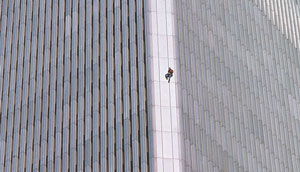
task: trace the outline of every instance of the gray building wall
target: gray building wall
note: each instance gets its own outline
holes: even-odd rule
[[[223,0],[99,0],[0,0],[0,171],[159,171],[300,171],[300,127],[299,118],[300,110],[299,85],[300,11],[299,1],[293,0]],[[164,69],[171,65],[176,69],[170,84],[164,79]]]
[[[300,108],[299,86],[300,76],[299,59],[300,55],[299,46],[299,38],[300,18],[299,1],[289,0],[267,0],[263,1],[251,0],[176,0],[177,42],[178,66],[180,66],[180,72],[178,76],[180,81],[179,96],[183,121],[184,149],[185,154],[184,171],[300,171],[300,125],[299,120]]]
[[[147,171],[149,167],[148,124],[146,77],[146,68],[144,28],[144,2],[132,0],[86,0],[0,0],[0,129],[0,171],[116,171]]]

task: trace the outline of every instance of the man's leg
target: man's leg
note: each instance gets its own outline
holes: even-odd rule
[[[169,82],[170,84],[170,80],[173,75],[171,74],[169,74],[168,84]]]
[[[165,75],[166,80],[168,80],[169,76],[170,77],[168,73]]]

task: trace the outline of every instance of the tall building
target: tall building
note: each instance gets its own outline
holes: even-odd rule
[[[160,171],[165,172],[194,171],[300,171],[300,66],[300,5],[298,0],[129,0],[0,0],[0,171],[127,171]],[[170,66],[175,71],[170,83],[164,78]]]

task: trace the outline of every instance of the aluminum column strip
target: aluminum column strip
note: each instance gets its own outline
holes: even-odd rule
[[[98,0],[93,0],[92,9],[93,9],[92,18],[93,21],[92,26],[93,31],[92,42],[92,66],[93,78],[92,83],[93,81],[92,88],[92,124],[93,128],[92,129],[93,132],[92,137],[92,167],[93,171],[100,171],[100,156],[99,158],[100,150],[100,135],[99,131],[100,119],[100,108],[99,110],[100,102],[99,96],[100,92],[99,90],[100,86],[100,82],[99,77],[100,77],[99,66],[100,65],[99,60],[99,47],[100,49],[99,42],[99,34],[100,36],[99,29],[99,15],[100,5]]]
[[[77,116],[78,112],[77,109],[77,104],[78,100],[77,97],[77,88],[78,68],[78,17],[79,14],[78,9],[78,0],[73,0],[72,3],[72,44],[71,49],[72,47],[71,56],[71,61],[72,65],[71,74],[71,106],[70,123],[70,127],[71,131],[70,132],[70,171],[72,172],[76,171],[77,159]]]
[[[31,33],[32,19],[32,2],[28,0],[27,4],[26,21],[26,29],[24,57],[24,68],[23,75],[22,102],[21,129],[20,133],[21,137],[20,140],[19,157],[20,155],[19,162],[19,171],[23,171],[25,170],[26,162],[26,152],[27,132],[27,125],[28,115],[27,117],[28,111],[28,96],[29,78],[30,56],[32,32]]]
[[[85,114],[84,112],[85,120],[85,127],[84,136],[85,134],[84,143],[84,162],[85,170],[83,171],[92,171],[92,136],[91,134],[92,122],[92,100],[92,57],[93,59],[92,52],[92,4],[92,0],[88,0],[87,2],[86,0],[86,26],[85,55]]]
[[[123,142],[124,138],[123,131],[123,110],[122,89],[122,51],[121,42],[122,38],[121,31],[121,17],[122,13],[121,8],[121,0],[115,0],[114,3],[114,38],[115,48],[114,46],[115,62],[114,66],[115,72],[115,110],[116,114],[115,118],[115,130],[116,154],[116,171],[124,172],[123,163],[124,165],[123,148]]]
[[[131,137],[132,151],[132,171],[138,171],[138,169],[140,161],[138,155],[139,155],[138,132],[139,125],[138,120],[138,101],[137,74],[137,59],[136,30],[136,19],[135,15],[136,11],[136,2],[133,0],[129,0],[129,49],[129,53],[130,59],[129,57],[130,71],[130,76],[131,106],[131,129],[132,133]]]
[[[5,155],[7,144],[6,146],[7,128],[12,126],[7,126],[8,114],[7,115],[8,107],[8,93],[10,74],[11,54],[11,49],[13,26],[14,8],[14,0],[10,1],[7,12],[8,18],[7,16],[8,23],[7,21],[6,43],[2,43],[6,46],[3,49],[3,54],[2,58],[6,58],[4,60],[4,65],[1,70],[3,70],[4,76],[2,74],[1,79],[3,79],[3,87],[2,87],[0,95],[2,102],[0,102],[3,105],[0,107],[1,113],[1,119],[0,138],[0,142],[1,146],[0,153],[0,171],[4,171],[5,159],[4,155]]]
[[[132,170],[131,166],[132,156],[131,137],[130,139],[131,133],[131,128],[130,111],[131,107],[130,98],[130,73],[129,60],[129,29],[129,25],[128,14],[129,16],[128,0],[122,0],[122,20],[122,62],[123,72],[122,70],[123,76],[122,74],[123,81],[122,79],[123,87],[123,103],[124,101],[123,108],[124,114],[123,118],[124,130],[124,171],[127,172],[131,172]]]
[[[107,114],[108,116],[107,107],[108,103],[107,102],[107,96],[108,98],[107,91],[107,39],[107,19],[106,15],[107,11],[107,1],[105,0],[101,0],[100,3],[100,93],[101,97],[100,104],[100,153],[100,162],[101,172],[105,172],[108,171],[108,165],[107,167],[108,161],[108,153],[107,151],[108,147],[107,142],[108,144],[107,131]]]
[[[52,30],[51,37],[51,48],[50,69],[50,85],[49,89],[50,93],[49,102],[49,108],[48,139],[48,150],[47,169],[50,171],[55,171],[55,140],[56,116],[56,110],[55,112],[56,104],[56,94],[57,68],[57,57],[58,33],[58,4],[58,0],[54,0],[52,3],[52,25],[51,32]]]
[[[4,57],[5,53],[5,47],[6,37],[7,27],[8,9],[8,2],[9,1],[5,0],[4,1],[2,5],[3,10],[1,14],[1,23],[0,40],[0,96],[1,100],[2,100],[3,84],[3,80],[4,74],[3,76],[4,70],[4,65],[5,61]],[[2,101],[0,103],[0,110],[2,113]],[[1,116],[0,118],[2,118]],[[0,122],[1,124],[1,120]]]
[[[36,71],[37,51],[37,47],[38,41],[37,43],[38,37],[38,20],[39,16],[38,11],[39,4],[38,0],[34,0],[33,4],[32,29],[31,28],[32,34],[31,42],[32,44],[31,48],[30,61],[30,65],[29,86],[29,90],[28,109],[27,130],[26,151],[26,171],[31,171],[32,169],[33,157],[33,146],[34,130],[34,126],[35,102],[36,80]]]
[[[41,138],[40,167],[40,171],[44,171],[45,172],[47,169],[47,165],[48,159],[47,161],[48,152],[47,147],[48,149],[48,126],[49,126],[48,122],[49,116],[48,118],[49,106],[49,90],[50,80],[49,82],[50,74],[50,63],[51,53],[50,55],[51,47],[51,33],[52,7],[52,3],[50,0],[46,0],[46,13],[45,24],[44,51],[44,55],[43,76],[43,81],[42,108],[42,123]]]
[[[22,1],[21,3],[20,22],[18,49],[18,53],[17,72],[16,89],[15,102],[14,123],[13,144],[12,162],[12,166],[11,170],[14,171],[18,171],[18,168],[19,164],[18,164],[20,152],[19,153],[20,141],[20,128],[21,120],[20,122],[21,116],[21,108],[22,92],[23,72],[24,53],[25,41],[25,30],[26,22],[25,24],[26,8],[26,1]]]
[[[2,12],[1,14],[2,10],[2,6],[3,0],[0,0],[0,22],[1,24]]]
[[[139,108],[139,128],[140,132],[139,136],[140,150],[141,168],[140,166],[141,171],[148,171],[148,167],[147,162],[148,162],[147,153],[148,149],[147,144],[147,136],[146,131],[147,125],[146,98],[146,87],[145,83],[146,83],[145,79],[146,79],[145,63],[145,59],[144,28],[143,7],[143,1],[137,1],[136,4],[136,14],[137,18],[136,20],[138,24],[137,27],[137,52],[138,74],[138,90],[139,98],[138,102]]]
[[[69,168],[70,162],[70,149],[69,151],[70,145],[70,116],[71,108],[70,110],[71,101],[70,97],[72,96],[70,95],[71,89],[71,55],[72,49],[71,51],[72,41],[71,43],[72,37],[71,23],[72,17],[72,2],[70,1],[66,1],[65,4],[65,28],[64,41],[65,45],[64,52],[64,64],[63,68],[64,70],[63,97],[63,122],[62,127],[63,131],[62,142],[62,171],[67,171],[71,168]]]
[[[111,172],[115,171],[116,164],[115,159],[115,139],[116,141],[115,134],[115,98],[114,100],[115,94],[115,90],[114,79],[115,81],[114,72],[114,55],[115,57],[114,48],[114,5],[113,7],[114,3],[113,1],[107,1],[107,85],[108,83],[107,88],[108,100],[107,98],[108,106],[108,117],[107,115],[108,123],[108,171]]]
[[[44,52],[44,32],[45,24],[44,26],[45,14],[45,2],[46,1],[42,0],[39,5],[39,12],[40,16],[39,17],[38,38],[37,59],[37,65],[36,70],[37,74],[36,83],[35,104],[35,114],[34,125],[35,123],[34,130],[33,153],[33,171],[39,171],[40,153],[40,149],[41,143],[40,145],[41,131],[41,121],[42,101],[42,92],[43,84],[42,86],[43,76],[42,78],[43,72],[43,68],[44,62],[43,64]]]
[[[14,9],[13,14],[14,12],[14,17],[13,21],[15,21],[13,24],[13,28],[12,41],[11,50],[12,48],[11,56],[6,56],[7,58],[11,58],[10,76],[9,79],[10,79],[7,84],[11,85],[10,86],[7,96],[8,96],[8,111],[7,130],[6,145],[5,150],[6,148],[5,167],[5,171],[11,171],[11,163],[12,157],[11,153],[14,148],[12,146],[13,139],[12,141],[13,136],[14,122],[14,116],[15,94],[16,74],[16,67],[17,61],[18,47],[19,21],[20,5],[20,1],[16,0],[14,5]]]
[[[84,121],[84,113],[85,105],[84,107],[85,97],[84,93],[85,85],[84,87],[85,79],[85,72],[84,68],[85,64],[84,59],[85,49],[84,45],[85,39],[85,24],[86,26],[85,19],[85,1],[79,1],[79,24],[78,26],[79,30],[78,35],[79,33],[78,46],[78,95],[77,99],[78,103],[77,108],[78,106],[77,121],[77,171],[83,171],[84,169]]]
[[[62,129],[63,109],[63,89],[64,65],[64,59],[63,61],[64,55],[64,36],[65,30],[64,26],[65,16],[65,4],[63,0],[59,0],[58,3],[58,40],[57,47],[58,45],[57,52],[57,65],[56,69],[57,71],[56,92],[56,107],[55,113],[56,117],[55,122],[55,135],[54,164],[55,168],[54,166],[55,171],[61,171],[62,169],[62,138],[63,133]]]

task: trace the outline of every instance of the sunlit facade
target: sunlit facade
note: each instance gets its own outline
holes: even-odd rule
[[[183,121],[184,149],[184,171],[191,171],[300,171],[300,157],[300,122],[300,74],[300,46],[299,42],[300,20],[300,2],[293,0],[192,0],[176,0],[177,46],[177,55],[180,68],[180,76],[176,79],[180,81],[179,98],[182,109],[180,114]]]

